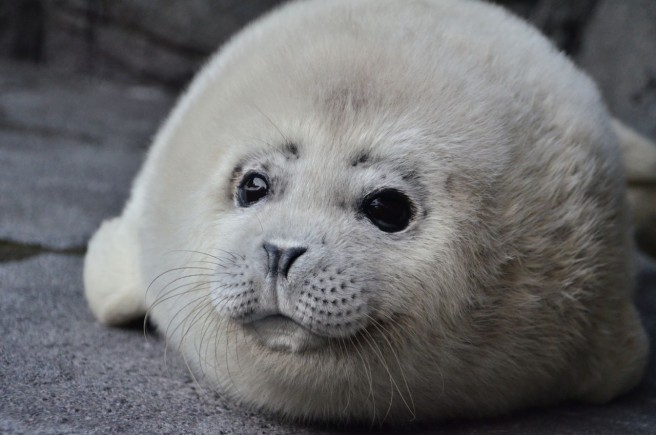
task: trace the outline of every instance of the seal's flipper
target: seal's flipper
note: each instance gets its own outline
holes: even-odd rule
[[[146,311],[145,306],[145,292],[140,278],[136,231],[122,216],[104,222],[99,229],[90,240],[84,266],[84,279],[85,293],[92,311],[101,323],[111,325],[121,325],[144,316]]]
[[[656,255],[656,145],[644,137],[635,132],[615,119],[613,123],[618,138],[624,159],[627,177],[629,197],[632,207],[634,224],[636,229],[639,245],[652,255]]]

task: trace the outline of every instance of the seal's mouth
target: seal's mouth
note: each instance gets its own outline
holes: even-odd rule
[[[291,318],[281,314],[274,314],[251,322],[243,327],[247,330],[251,331],[258,341],[263,345],[273,350],[297,353],[319,348],[324,343],[326,339],[311,332],[296,322]]]

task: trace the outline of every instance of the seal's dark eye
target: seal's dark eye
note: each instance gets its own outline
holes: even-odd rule
[[[366,215],[377,227],[383,231],[391,233],[400,231],[404,229],[408,226],[412,213],[412,206],[407,196],[397,190],[390,189],[372,193],[363,201],[363,210]]]
[[[238,187],[237,192],[237,202],[242,207],[247,207],[255,203],[265,196],[266,196],[269,191],[269,185],[265,176],[256,172],[250,172],[244,177]]]

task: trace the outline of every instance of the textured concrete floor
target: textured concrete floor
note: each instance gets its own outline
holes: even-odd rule
[[[131,87],[56,75],[15,64],[0,63],[0,433],[338,433],[341,429],[289,424],[243,409],[196,384],[175,351],[165,352],[165,342],[155,334],[146,339],[141,328],[111,329],[96,324],[84,301],[81,277],[82,260],[86,241],[102,219],[119,213],[150,137],[174,100],[155,88]],[[549,409],[525,412],[497,419],[382,430],[397,433],[482,433],[541,434],[656,433],[656,363],[652,357],[647,376],[638,389],[606,406],[593,407],[569,404]],[[638,294],[639,306],[654,341],[656,334],[656,268],[644,261]],[[349,432],[368,432],[367,428],[349,428]]]

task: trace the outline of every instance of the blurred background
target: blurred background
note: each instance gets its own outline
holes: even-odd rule
[[[259,15],[283,2],[276,0],[0,0],[0,56],[49,69],[131,83],[146,83],[163,87],[174,93],[182,89],[205,59],[232,34]],[[645,134],[656,137],[656,1],[650,0],[498,0],[501,4],[527,19],[541,30],[591,75],[599,84],[612,111]]]

